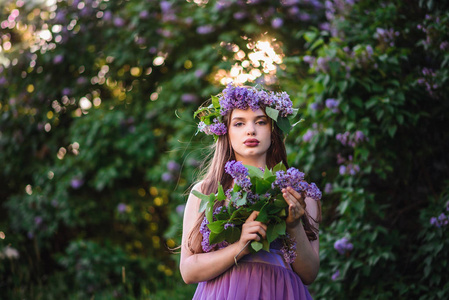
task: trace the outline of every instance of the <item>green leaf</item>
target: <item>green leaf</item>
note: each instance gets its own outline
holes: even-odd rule
[[[237,206],[241,206],[246,205],[247,201],[247,192],[244,192],[241,198],[237,198],[235,201],[235,202]],[[238,195],[236,192],[236,196]]]
[[[264,176],[264,175],[263,171],[258,168],[257,167],[248,165],[244,165],[248,170],[249,176],[252,177],[256,177],[263,178]]]
[[[288,207],[288,205],[286,201],[282,198],[282,199],[276,198],[273,203],[275,207],[283,208]],[[280,196],[282,197],[282,195]]]
[[[266,236],[269,243],[273,242],[279,235],[278,234],[275,230],[275,225],[273,224],[269,224],[267,228]]]
[[[273,168],[273,173],[277,172],[278,171],[285,171],[287,170],[285,165],[281,162],[279,163],[275,166]]]
[[[251,244],[252,250],[253,248],[255,252],[261,251],[260,250],[263,248],[263,244],[260,242],[256,241],[252,241]]]
[[[239,240],[240,239],[241,231],[238,227],[229,227],[224,231],[225,235],[225,240],[231,244]]]
[[[218,201],[222,201],[226,199],[226,196],[223,188],[221,184],[220,184],[218,188],[218,192],[216,196],[216,200]]]
[[[192,194],[202,200],[209,201],[210,197],[210,195],[206,195],[201,193],[196,190],[192,190]]]
[[[397,129],[397,127],[398,126],[394,125],[388,128],[388,132],[391,137],[394,137],[395,133]]]
[[[266,201],[260,210],[258,216],[256,217],[256,221],[263,222],[261,223],[266,223],[268,220],[268,213],[266,207],[267,203]]]
[[[270,107],[266,107],[265,111],[268,116],[272,119],[277,122],[278,121],[279,111]]]
[[[206,226],[208,226],[208,227],[211,231],[212,232],[217,234],[223,231],[224,229],[224,224],[227,223],[227,220],[220,220],[218,221],[212,222]]]
[[[285,221],[281,221],[280,223],[277,223],[274,227],[275,232],[279,235],[284,235],[286,232],[286,225]]]
[[[287,134],[291,131],[291,127],[292,127],[288,118],[286,117],[280,117],[277,122],[278,127],[285,133]]]
[[[264,173],[263,178],[263,179],[267,180],[271,177],[275,175],[273,173],[269,168],[268,170],[268,166],[265,166],[265,169],[263,175]]]
[[[269,252],[270,248],[269,250],[270,243],[265,239],[263,240],[262,241],[262,246],[263,244],[262,250]]]
[[[220,108],[219,99],[218,97],[214,96],[211,97],[212,101],[212,104],[214,108],[218,109]]]
[[[209,236],[209,243],[212,244],[219,243],[226,239],[226,234],[223,230],[222,232],[218,233],[211,232]]]
[[[213,210],[213,205],[210,205],[210,201],[207,205],[206,212],[205,214],[208,221],[211,223],[213,222],[213,214],[214,208]]]
[[[257,178],[255,180],[256,184],[255,187],[256,193],[262,195],[264,194],[271,189],[271,182],[263,179]]]

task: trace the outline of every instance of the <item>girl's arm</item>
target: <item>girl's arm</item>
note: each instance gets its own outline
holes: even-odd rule
[[[253,212],[242,227],[242,232],[239,241],[219,250],[206,253],[192,253],[187,245],[189,234],[199,217],[199,213],[200,199],[190,193],[186,206],[184,214],[180,267],[180,271],[184,281],[188,284],[210,280],[220,275],[232,266],[235,262],[234,258],[245,246],[249,240],[260,240],[259,233],[264,239],[266,236],[266,226],[262,223],[254,220],[257,216],[258,212]],[[249,247],[246,247],[237,258],[238,259],[249,253]],[[193,189],[200,190],[198,183]]]
[[[289,187],[283,191],[284,197],[289,205],[289,214],[286,221],[287,225],[287,233],[296,240],[296,250],[297,256],[295,260],[292,264],[292,268],[300,277],[304,284],[309,285],[316,279],[319,269],[320,264],[319,253],[319,242],[318,235],[316,240],[312,241],[309,241],[303,226],[299,218],[304,214],[306,209],[310,217],[316,220],[318,219],[319,211],[318,204],[314,199],[310,198],[303,199],[299,193]],[[318,229],[318,224],[311,219],[309,219],[311,225]]]

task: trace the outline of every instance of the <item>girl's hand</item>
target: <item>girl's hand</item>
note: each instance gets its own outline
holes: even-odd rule
[[[242,230],[239,242],[239,249],[245,248],[241,253],[240,257],[250,253],[250,249],[248,245],[247,246],[248,241],[253,241],[251,240],[259,241],[266,238],[266,234],[267,226],[263,223],[255,220],[259,213],[258,211],[253,211],[242,226]]]
[[[300,223],[300,219],[305,213],[306,204],[301,194],[296,191],[290,187],[286,187],[288,188],[282,189],[283,196],[286,202],[289,204],[288,215],[286,219],[286,226],[291,228],[295,227]]]

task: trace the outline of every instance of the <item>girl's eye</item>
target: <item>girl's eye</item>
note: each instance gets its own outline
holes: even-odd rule
[[[238,122],[234,124],[235,127],[239,127],[243,125],[243,123],[242,122]]]
[[[265,121],[260,121],[258,122],[257,123],[257,124],[261,125],[265,125],[268,123]]]

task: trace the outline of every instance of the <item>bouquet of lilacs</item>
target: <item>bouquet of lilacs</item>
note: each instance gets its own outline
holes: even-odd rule
[[[270,243],[279,238],[284,240],[284,258],[286,253],[291,257],[294,253],[295,243],[290,240],[286,233],[286,220],[288,205],[282,195],[282,189],[289,186],[298,192],[302,193],[303,197],[310,197],[316,200],[321,200],[321,192],[315,184],[304,181],[304,173],[294,168],[287,169],[281,162],[272,169],[244,165],[238,161],[228,161],[225,166],[225,172],[232,176],[234,180],[234,187],[226,191],[219,185],[217,194],[205,195],[195,190],[191,193],[201,199],[200,212],[205,211],[206,217],[203,222],[200,229],[203,236],[202,248],[206,253],[217,247],[223,247],[239,240],[241,232],[242,225],[253,211],[259,212],[256,220],[267,224],[266,239],[259,241],[251,241],[251,248],[252,252],[263,250],[269,251]],[[214,209],[214,203],[226,200],[227,204]],[[294,256],[290,261],[294,260]]]

